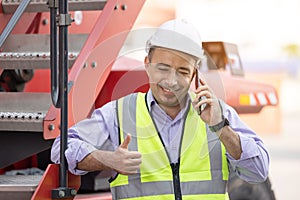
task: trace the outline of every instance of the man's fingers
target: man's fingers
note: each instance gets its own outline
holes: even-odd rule
[[[200,78],[200,83],[203,85],[207,85],[207,82],[203,79],[205,78]]]
[[[139,166],[142,162],[142,155],[138,152],[129,152],[127,156],[128,157],[126,160],[125,159],[123,164],[128,167],[139,167]]]
[[[140,168],[140,164],[137,164],[133,165],[127,166],[125,170],[122,171],[126,173],[129,174],[134,174],[138,173],[138,172]]]
[[[129,157],[132,159],[140,159],[142,157],[141,153],[140,153],[136,151],[131,151]]]
[[[128,159],[121,165],[123,166],[122,169],[121,167],[119,172],[122,174],[128,175],[129,174],[134,174],[138,173],[139,169],[140,169],[140,165],[142,162],[141,158],[130,158],[132,159]]]
[[[139,166],[142,162],[142,160],[140,159],[131,159],[130,164],[130,165],[135,166]]]
[[[131,135],[129,134],[128,133],[125,139],[121,145],[120,146],[121,148],[128,149],[128,144],[130,143],[131,139]]]

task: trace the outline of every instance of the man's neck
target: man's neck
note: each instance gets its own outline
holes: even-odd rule
[[[167,107],[162,105],[158,105],[166,112],[166,114],[172,118],[174,120],[180,111],[181,110],[179,105],[175,107]]]

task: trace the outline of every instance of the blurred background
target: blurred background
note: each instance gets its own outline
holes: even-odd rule
[[[271,155],[270,174],[270,179],[277,199],[294,199],[298,196],[297,189],[300,177],[300,145],[297,144],[300,142],[300,105],[298,104],[300,95],[300,28],[300,1],[296,0],[216,0],[152,0],[147,1],[135,25],[135,28],[146,27],[156,27],[166,20],[174,18],[184,18],[196,25],[199,30],[202,37],[203,41],[221,41],[237,44],[245,73],[246,78],[272,85],[278,91],[279,102],[278,106],[266,107],[258,114],[240,114],[241,118],[258,133],[258,134],[264,141]]]
[[[240,116],[263,140],[270,153],[270,179],[277,200],[283,200],[298,199],[297,187],[300,177],[300,136],[300,106],[298,105],[300,94],[300,8],[300,0],[232,0],[147,0],[136,21],[133,30],[144,30],[135,32],[148,39],[146,28],[153,28],[170,19],[183,18],[193,23],[198,29],[204,42],[209,41],[220,41],[237,45],[244,72],[244,78],[271,85],[276,89],[279,100],[277,106],[266,106],[257,114],[240,114]],[[70,32],[89,32],[100,13],[96,11],[93,15],[87,15],[81,11],[75,11],[73,16],[75,21],[69,28]],[[25,91],[45,92],[44,89],[49,90],[50,80],[42,78],[50,71],[41,69],[35,71],[34,81],[26,83]],[[146,41],[140,41],[141,37],[129,37],[124,46],[134,51],[122,53],[127,54],[132,53],[134,58],[143,60],[146,53],[144,49]],[[42,34],[49,32],[49,14],[40,12],[38,21],[39,30],[34,30]],[[86,29],[80,31],[83,20],[88,24]],[[120,81],[115,93],[123,89]],[[140,62],[132,62],[142,68],[144,68]],[[5,24],[0,20],[0,30]],[[2,19],[9,19],[4,14]],[[121,58],[119,65],[123,64]],[[149,33],[155,29],[149,29]],[[48,153],[45,157],[49,159]],[[34,84],[38,82],[44,84]],[[249,84],[249,89],[253,86]]]

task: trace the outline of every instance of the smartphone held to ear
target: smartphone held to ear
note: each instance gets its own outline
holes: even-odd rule
[[[196,88],[198,88],[201,84],[202,86],[200,79],[199,70],[196,71],[195,84]],[[206,103],[203,104],[199,107],[198,114],[201,115],[202,111],[205,109]],[[202,96],[199,98],[199,102],[207,98],[205,97],[207,96]]]
[[[198,113],[200,116],[202,112],[205,108],[206,106],[206,103],[202,104],[199,108]],[[203,100],[207,98],[205,96],[201,96],[199,99],[199,103],[202,99]]]

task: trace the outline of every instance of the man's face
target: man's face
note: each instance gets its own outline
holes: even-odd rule
[[[185,97],[188,91],[195,72],[195,58],[184,53],[173,50],[161,48],[157,48],[153,50],[150,58],[148,57],[145,58],[146,69],[149,79],[150,83],[150,87],[152,91],[153,95],[158,103],[159,104],[164,107],[171,107],[180,106],[180,104]]]

